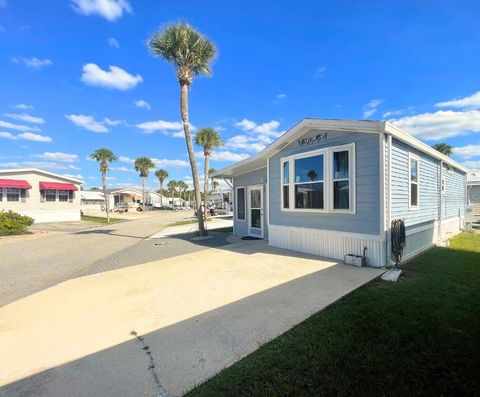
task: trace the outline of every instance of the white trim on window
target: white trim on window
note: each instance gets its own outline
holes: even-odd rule
[[[237,221],[241,221],[245,222],[247,218],[247,210],[246,199],[247,191],[246,186],[239,186],[235,188],[235,218]],[[244,218],[242,219],[238,217],[238,191],[239,189],[243,189],[244,191],[244,201],[243,199],[244,205]]]
[[[340,214],[356,214],[356,173],[355,150],[355,143],[353,143],[331,147],[323,148],[300,153],[280,158],[280,208],[282,211],[303,212],[331,213]],[[323,155],[324,167],[323,180],[317,183],[323,183],[324,205],[324,209],[312,208],[295,208],[295,170],[295,160],[310,157]],[[349,163],[349,178],[345,178],[349,183],[349,199],[350,209],[333,209],[334,199],[333,156],[333,152],[348,151],[349,155],[348,159]],[[284,177],[283,166],[285,162],[289,162],[289,208],[283,208],[283,195]]]
[[[420,157],[412,153],[409,153],[408,158],[408,204],[410,210],[419,210],[420,190]],[[411,178],[411,167],[412,161],[416,161],[417,165],[417,179],[414,183]],[[417,195],[416,205],[412,205],[411,189],[413,183],[417,186],[416,196]]]

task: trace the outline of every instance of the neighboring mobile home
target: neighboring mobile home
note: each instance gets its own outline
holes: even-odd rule
[[[48,172],[36,169],[17,169],[15,170],[0,170],[0,210],[11,210],[32,217],[36,223],[71,221],[80,221],[80,196],[79,192],[82,181],[77,179]]]
[[[382,266],[391,264],[390,230],[391,220],[404,219],[406,227],[406,243],[404,258],[410,257],[459,232],[463,226],[466,197],[466,169],[456,162],[387,122],[304,119],[255,156],[248,158],[218,172],[215,176],[233,180],[234,194],[234,233],[268,239],[270,245],[342,260],[346,254],[362,255],[365,248],[369,266]]]
[[[468,204],[473,206],[473,210],[474,216],[476,220],[480,220],[480,173],[470,173],[467,177],[467,187],[468,189],[467,194],[467,198]]]

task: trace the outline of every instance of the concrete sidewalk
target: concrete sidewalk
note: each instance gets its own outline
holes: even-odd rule
[[[0,308],[0,356],[3,364],[0,373],[0,395],[15,396],[142,396],[179,395],[238,360],[346,294],[381,274],[379,269],[349,267],[319,258],[270,247],[263,241],[242,242],[218,248],[205,249],[195,253],[70,280]]]
[[[198,227],[197,223],[193,223],[189,224],[169,227],[149,237],[151,239],[175,236],[177,235],[188,234],[194,233],[198,231]],[[213,219],[210,221],[205,223],[207,231],[213,231],[217,229],[220,229],[229,227],[233,227],[233,219],[224,219],[220,218],[218,219]]]

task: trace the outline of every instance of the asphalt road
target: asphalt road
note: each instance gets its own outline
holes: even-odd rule
[[[0,243],[0,307],[19,299],[72,278],[92,273],[92,268],[108,270],[105,266],[105,260],[109,257],[127,249],[143,242],[145,238],[159,231],[170,223],[181,220],[189,214],[181,212],[162,212],[155,216],[79,231],[74,231],[11,243]],[[125,266],[131,264],[125,260],[121,260],[116,256],[116,266]]]

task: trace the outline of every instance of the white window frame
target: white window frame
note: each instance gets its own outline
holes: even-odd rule
[[[446,194],[446,179],[447,178],[443,177],[441,179],[441,192],[442,196],[445,196]]]
[[[67,204],[70,200],[70,194],[68,190],[57,190],[57,195],[59,203],[60,202],[67,202]],[[63,193],[65,196],[65,191],[66,193],[66,197],[67,199],[63,201],[60,198]]]
[[[57,190],[53,189],[46,189],[44,190],[45,200],[43,201],[48,202],[57,202],[58,194]],[[48,193],[47,195],[48,190],[49,191],[51,191],[55,192],[55,199],[53,200],[47,200]]]
[[[408,202],[409,210],[419,210],[420,204],[420,157],[412,153],[409,153],[408,160]],[[411,204],[411,187],[412,183],[415,183],[417,186],[417,205],[415,206]],[[418,181],[414,182],[411,181],[411,164],[412,160],[418,161],[417,162],[417,180]]]
[[[329,169],[328,169],[330,181],[328,186],[330,191],[330,201],[331,205],[330,212],[345,214],[356,214],[356,188],[355,184],[356,178],[355,143],[350,144],[334,147],[329,152]],[[349,209],[334,209],[334,181],[349,181]],[[348,178],[341,178],[335,179],[333,175],[334,171],[333,161],[334,163],[334,153],[346,151],[348,152]]]
[[[286,210],[290,209],[284,207],[284,186],[288,186],[289,204],[290,207],[290,198],[291,200],[290,193],[290,184],[292,176],[291,175],[290,171],[291,167],[291,163],[290,159],[288,159],[284,161],[281,161],[280,168],[281,166],[281,204],[280,204],[282,209]],[[284,182],[284,163],[288,164],[289,176],[288,183]]]
[[[353,142],[348,144],[318,149],[287,156],[280,159],[280,173],[281,177],[280,184],[280,210],[287,212],[307,212],[324,213],[347,214],[356,214],[356,172],[355,149],[355,143]],[[295,169],[294,161],[298,159],[311,157],[323,154],[324,164],[324,172],[323,181],[324,187],[323,191],[324,195],[324,209],[308,208],[295,208]],[[333,209],[334,200],[333,199],[334,195],[333,184],[334,180],[333,175],[333,152],[348,151],[349,165],[349,199],[350,209]],[[283,208],[283,195],[284,177],[283,164],[289,162],[289,208]]]
[[[238,221],[246,222],[247,220],[247,204],[246,200],[247,196],[247,190],[246,186],[237,186],[235,190],[235,219]],[[244,189],[244,219],[242,219],[238,218],[238,190],[240,189]]]

